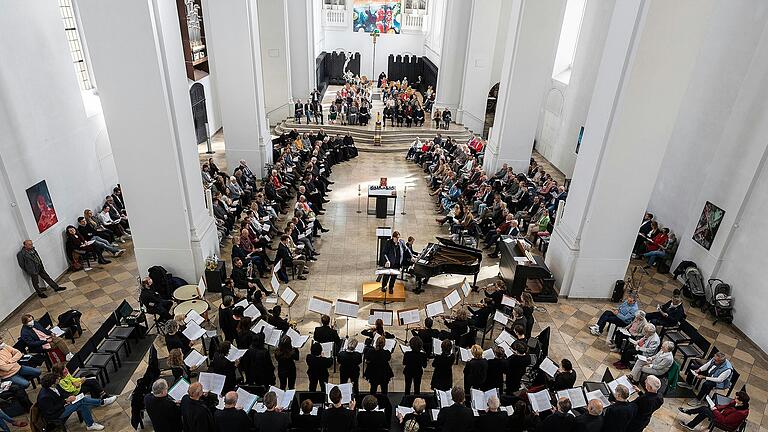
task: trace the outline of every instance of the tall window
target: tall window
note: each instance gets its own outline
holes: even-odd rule
[[[573,61],[580,31],[586,0],[568,0],[566,4],[561,32],[552,74],[554,78],[568,85]]]
[[[65,32],[78,81],[81,90],[89,90],[93,88],[93,84],[91,78],[85,58],[85,54],[77,25],[72,0],[58,0],[61,14],[64,25]]]

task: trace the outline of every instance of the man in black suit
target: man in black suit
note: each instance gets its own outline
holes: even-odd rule
[[[326,315],[322,315],[321,320],[321,326],[315,328],[313,335],[314,342],[322,343],[333,342],[335,347],[338,347],[340,343],[340,338],[337,331],[330,326],[330,317]]]
[[[253,425],[247,413],[241,408],[237,408],[238,394],[233,391],[225,393],[224,400],[224,409],[215,411],[215,421],[218,432],[247,431],[251,430]]]
[[[635,242],[633,249],[633,257],[637,257],[643,250],[644,240],[640,235],[644,236],[647,236],[651,232],[654,215],[650,213],[646,212],[644,215],[643,220],[640,226],[638,231],[639,235],[636,237]]]
[[[576,432],[603,432],[603,426],[604,418],[602,417],[603,405],[601,401],[597,399],[592,399],[588,404],[586,408],[587,412],[578,416],[575,420],[576,424]]]
[[[233,316],[233,305],[234,301],[233,296],[227,295],[223,297],[222,305],[219,308],[219,318],[218,322],[224,336],[224,340],[231,342],[234,341],[238,331],[236,330],[237,324]],[[231,282],[231,279],[227,280]]]
[[[362,402],[363,410],[360,410],[357,415],[357,426],[358,430],[375,431],[381,430],[381,429],[386,427],[386,422],[385,413],[380,411],[374,411],[378,406],[378,401],[376,396],[369,394],[364,397]]]
[[[187,394],[182,399],[180,404],[181,414],[185,432],[217,432],[213,416],[205,403],[202,399],[203,395],[203,388],[199,381],[190,385]]]
[[[313,402],[307,398],[306,400],[302,401],[300,407],[300,413],[293,418],[291,427],[298,430],[313,430],[320,429],[320,418],[317,413],[313,414],[314,406]]]
[[[604,410],[604,420],[603,431],[625,432],[628,425],[637,413],[637,405],[626,402],[629,395],[629,390],[623,385],[618,385],[614,392],[615,402]]]
[[[285,282],[289,281],[285,270],[287,266],[296,266],[297,279],[306,280],[306,277],[303,275],[304,271],[305,261],[301,260],[295,260],[288,246],[288,242],[289,236],[283,234],[275,257],[275,262],[282,261],[282,266],[279,272],[281,275],[281,279]]]
[[[349,410],[341,405],[342,394],[338,386],[334,386],[329,393],[329,399],[332,403],[332,407],[325,409],[322,416],[321,425],[327,432],[347,432],[352,430],[355,426],[355,421],[354,410],[356,402],[354,398],[349,405]]]
[[[450,406],[441,408],[437,418],[437,430],[444,432],[464,432],[471,431],[474,421],[473,411],[464,405],[465,395],[463,386],[454,386],[451,390],[451,397],[454,403]]]
[[[433,318],[427,317],[424,321],[424,328],[411,330],[412,335],[418,337],[422,340],[425,353],[429,356],[433,356],[433,338],[439,338],[440,331],[433,329]]]
[[[76,402],[74,395],[70,396],[61,389],[57,387],[58,377],[52,373],[48,373],[42,377],[41,382],[42,389],[38,395],[37,404],[40,415],[49,422],[65,422],[72,413],[77,412],[81,415],[86,425],[86,430],[103,430],[104,426],[95,422],[92,415],[91,407],[100,405],[100,402],[91,403],[98,400],[86,397]]]
[[[574,430],[575,426],[575,417],[569,413],[572,406],[571,402],[568,398],[562,397],[557,400],[557,410],[555,411],[544,419],[537,429],[538,432],[569,432]]]
[[[384,249],[380,259],[379,265],[386,268],[398,270],[405,265],[408,265],[411,261],[410,253],[405,246],[405,242],[400,239],[400,233],[393,230],[391,239],[385,243]],[[388,284],[388,293],[393,295],[393,289],[398,275],[383,274],[381,282],[381,291],[385,292]]]
[[[181,412],[179,407],[173,399],[168,396],[168,384],[163,378],[157,380],[153,383],[151,393],[144,396],[144,403],[146,411],[149,416],[155,431],[160,432],[182,432],[181,419]]]
[[[658,393],[661,383],[658,377],[650,375],[646,378],[645,385],[645,393],[633,401],[632,404],[637,407],[637,412],[626,428],[626,432],[642,432],[650,422],[653,413],[661,407],[663,403],[663,396]]]
[[[487,399],[487,409],[485,410],[485,414],[475,418],[476,431],[497,431],[506,430],[509,423],[508,415],[506,411],[500,411],[500,402],[498,397],[494,395]]]

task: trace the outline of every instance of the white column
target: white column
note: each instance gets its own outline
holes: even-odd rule
[[[470,23],[462,83],[460,108],[456,113],[456,122],[462,124],[470,130],[479,135],[483,132],[488,95],[491,85],[491,78],[493,59],[496,54],[495,47],[502,4],[501,0],[473,0],[471,8]]]
[[[206,40],[210,47],[214,77],[218,94],[225,140],[227,163],[230,170],[235,168],[242,159],[246,160],[249,167],[256,172],[263,171],[265,163],[271,161],[272,148],[264,104],[264,94],[262,78],[261,53],[256,0],[233,0],[229,1],[207,1],[203,3],[204,20],[206,28]]]
[[[572,70],[566,91],[565,101],[563,109],[562,122],[556,141],[551,162],[555,165],[565,174],[566,178],[572,177],[577,157],[575,152],[580,128],[585,124],[609,27],[615,0],[588,0],[585,6],[582,23],[574,56]]]
[[[487,171],[494,171],[505,162],[517,172],[527,170],[542,104],[547,86],[550,81],[565,8],[565,0],[538,1],[534,0],[513,0],[512,14],[509,20],[510,29],[499,91],[499,95],[493,128],[488,143],[484,164]]]
[[[287,0],[274,0],[276,1],[259,2],[258,7],[258,19],[261,50],[262,78],[264,82],[269,84],[264,86],[264,103],[267,116],[271,125],[275,125],[293,114],[290,65],[288,43],[288,26],[289,18],[287,4]]]
[[[84,0],[79,2],[79,9],[89,50],[94,73],[98,77],[99,93],[109,136],[130,219],[138,270],[144,275],[149,266],[162,265],[172,272],[193,282],[203,273],[205,257],[219,252],[215,223],[206,210],[192,117],[175,2],[164,0],[125,2],[106,2],[99,0]]]
[[[638,225],[647,204],[691,75],[708,22],[713,2],[688,0],[673,2],[632,0],[616,3],[585,128],[585,133],[564,213],[554,230],[546,261],[560,285],[560,294],[575,297],[605,298],[609,296],[613,282],[624,277]]]
[[[457,113],[460,109],[462,87],[469,29],[469,19],[472,9],[472,2],[461,0],[445,0],[445,19],[443,27],[443,36],[436,88],[435,106],[441,109],[448,107],[454,114],[454,120],[458,120]]]
[[[289,34],[288,35],[292,98],[300,98],[303,102],[308,98],[311,91],[316,87],[314,45],[314,33],[313,29],[314,23],[314,11],[310,0],[287,0]]]

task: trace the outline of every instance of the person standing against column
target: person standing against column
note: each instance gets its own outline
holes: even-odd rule
[[[17,261],[22,270],[30,276],[33,286],[39,298],[47,298],[43,288],[40,287],[39,280],[41,278],[56,292],[67,289],[58,285],[48,274],[45,269],[41,258],[34,247],[32,241],[28,239],[23,241],[23,246],[17,254]]]

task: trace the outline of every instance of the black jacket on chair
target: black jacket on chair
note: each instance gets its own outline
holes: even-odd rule
[[[454,403],[453,405],[440,409],[437,419],[437,430],[444,432],[465,432],[472,431],[473,429],[474,418],[472,410],[462,404]]]
[[[182,432],[181,417],[181,412],[179,407],[172,398],[168,396],[159,398],[150,393],[144,396],[144,403],[145,409],[151,420],[154,430],[158,432]]]

